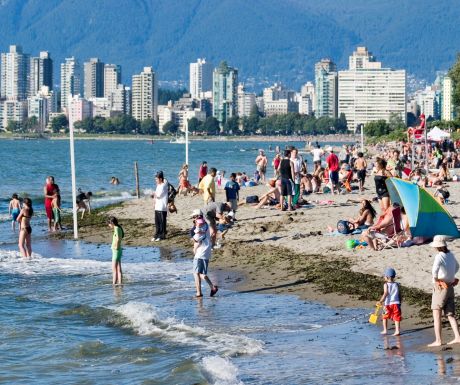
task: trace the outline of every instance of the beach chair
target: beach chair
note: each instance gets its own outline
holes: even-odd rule
[[[381,250],[395,247],[401,248],[401,241],[402,237],[405,233],[402,225],[401,208],[397,207],[392,210],[393,221],[389,226],[393,226],[392,231],[390,236],[385,232],[381,232],[376,236],[377,242],[377,250]]]

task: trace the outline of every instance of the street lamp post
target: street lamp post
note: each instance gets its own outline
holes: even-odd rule
[[[70,153],[71,172],[72,194],[72,199],[73,221],[74,239],[78,239],[78,215],[76,201],[76,172],[75,165],[74,142],[74,131],[72,115],[72,110],[73,109],[69,108],[69,119]]]

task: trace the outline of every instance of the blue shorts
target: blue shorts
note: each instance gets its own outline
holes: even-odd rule
[[[204,259],[198,258],[197,258],[193,260],[193,273],[207,275],[207,273],[208,265],[209,261]]]
[[[18,208],[14,208],[11,213],[12,217],[12,221],[15,222],[16,222],[17,219],[20,213],[20,210]]]
[[[217,231],[219,232],[223,232],[229,229],[231,227],[227,224],[220,224],[220,222],[217,226]]]
[[[333,185],[337,185],[339,182],[339,172],[337,171],[330,171],[330,172],[329,176],[331,181]]]

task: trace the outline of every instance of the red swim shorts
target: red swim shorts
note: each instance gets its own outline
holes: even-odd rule
[[[401,309],[399,304],[392,304],[390,305],[385,305],[384,310],[384,312],[382,316],[382,319],[389,319],[396,322],[400,322],[402,318],[401,315]]]

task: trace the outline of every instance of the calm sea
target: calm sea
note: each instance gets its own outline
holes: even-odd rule
[[[438,355],[422,352],[418,348],[429,341],[430,336],[420,332],[409,333],[399,339],[380,337],[378,327],[366,323],[370,309],[335,309],[316,303],[302,301],[293,296],[280,296],[257,292],[245,294],[222,290],[216,298],[205,297],[202,301],[195,301],[190,260],[181,260],[157,248],[126,248],[123,261],[126,283],[122,288],[112,288],[109,245],[93,245],[82,242],[47,240],[41,197],[45,175],[54,175],[66,202],[70,197],[70,176],[68,143],[64,141],[4,141],[0,143],[0,350],[0,383],[15,384],[255,384],[346,384],[383,383],[402,384],[453,383],[460,375],[460,357],[446,351]],[[76,148],[78,186],[96,193],[95,203],[101,205],[131,197],[134,187],[133,163],[138,160],[142,190],[147,193],[152,189],[154,172],[161,168],[173,183],[184,158],[184,146],[164,142],[104,141],[77,141]],[[195,181],[199,164],[203,159],[219,169],[252,173],[258,148],[267,149],[281,143],[223,142],[193,142],[190,147],[191,179]],[[6,210],[8,198],[13,192],[33,197],[38,214],[34,219],[34,257],[27,262],[17,254],[16,237],[10,230]],[[118,186],[110,186],[109,181],[113,174],[123,182]],[[221,273],[217,279],[224,280],[226,275]]]

